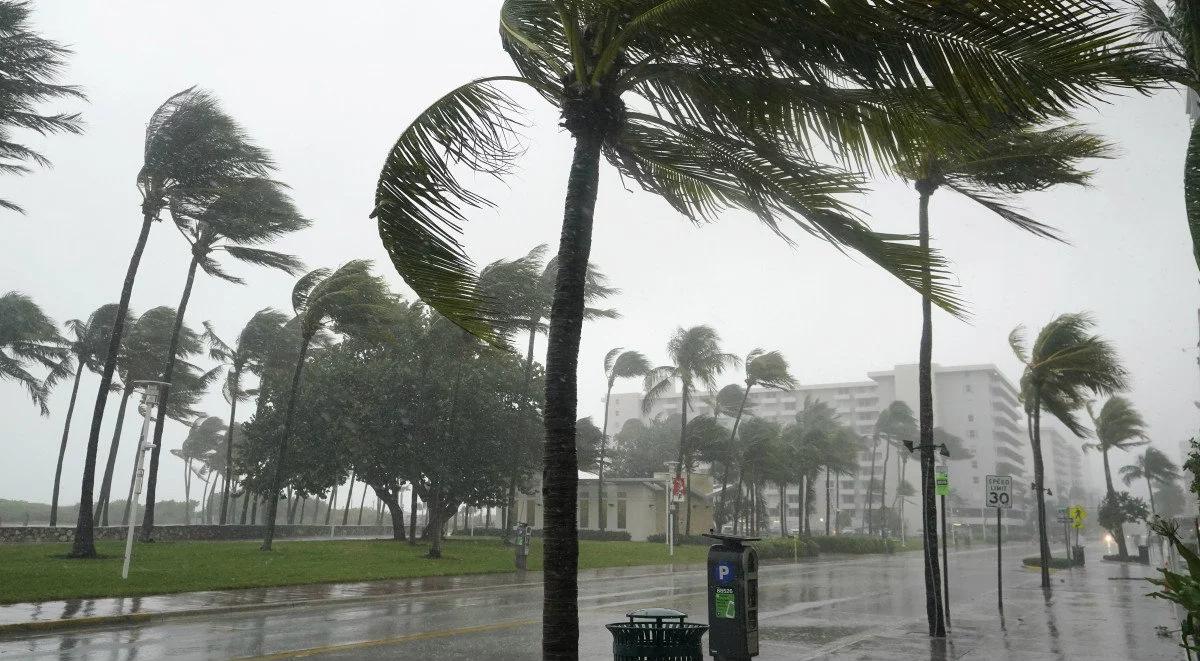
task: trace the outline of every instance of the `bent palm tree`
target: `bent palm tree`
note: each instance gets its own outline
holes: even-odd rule
[[[42,167],[49,167],[49,161],[41,153],[13,141],[11,133],[13,129],[31,130],[41,135],[56,133],[80,133],[82,129],[78,114],[39,114],[36,105],[47,100],[66,98],[85,98],[77,87],[55,83],[66,63],[65,59],[72,51],[35,33],[29,24],[30,4],[24,1],[2,0],[0,4],[0,80],[5,81],[0,96],[0,173],[23,174],[31,171],[26,162]],[[0,198],[0,208],[23,213],[23,209],[12,201]]]
[[[142,196],[140,229],[123,284],[112,336],[107,350],[93,413],[82,477],[80,512],[70,556],[78,558],[95,558],[92,506],[96,459],[106,403],[120,351],[120,340],[123,335],[123,320],[128,311],[134,283],[152,225],[166,208],[194,208],[204,206],[216,192],[245,178],[266,175],[271,165],[269,157],[247,139],[239,125],[221,110],[215,98],[203,90],[190,88],[172,96],[152,114],[146,130],[143,165],[137,176],[137,186]]]
[[[1108,395],[1127,388],[1127,373],[1119,363],[1115,350],[1110,343],[1091,333],[1095,323],[1087,312],[1060,315],[1041,330],[1030,347],[1026,348],[1023,327],[1018,327],[1010,333],[1009,344],[1024,368],[1020,383],[1022,400],[1025,408],[1034,462],[1034,481],[1036,485],[1044,485],[1044,465],[1041,448],[1040,421],[1043,410],[1055,417],[1080,438],[1086,437],[1087,431],[1075,414],[1085,404],[1087,393]],[[1041,584],[1044,589],[1050,589],[1049,572],[1050,551],[1046,530],[1044,489],[1036,488],[1040,550]]]
[[[1144,453],[1136,457],[1134,465],[1122,466],[1119,470],[1123,481],[1128,486],[1138,480],[1146,480],[1150,505],[1152,515],[1156,514],[1154,494],[1154,484],[1168,485],[1182,477],[1179,468],[1165,453],[1155,448],[1151,447],[1146,449]]]
[[[107,345],[112,329],[117,306],[113,303],[101,306],[90,314],[86,322],[76,319],[70,320],[65,324],[74,337],[67,346],[75,363],[73,383],[59,450],[53,487],[50,517],[50,526],[56,526],[62,469],[80,381],[85,367],[94,371],[100,370],[99,357]]]
[[[873,495],[876,491],[875,482],[876,457],[880,440],[885,441],[885,452],[882,477],[879,487],[881,509],[886,511],[886,481],[891,449],[894,445],[898,447],[903,440],[911,440],[918,432],[917,421],[911,408],[906,402],[897,400],[890,403],[879,415],[873,428],[871,474],[867,494],[868,534],[874,534],[873,508]],[[881,526],[880,533],[884,534],[885,526]]]
[[[225,272],[216,256],[223,252],[234,260],[281,270],[292,276],[303,267],[295,256],[256,247],[309,226],[309,221],[300,215],[279,183],[264,178],[247,178],[227,184],[202,203],[187,200],[179,201],[171,207],[172,219],[192,248],[184,287],[175,315],[175,329],[162,373],[162,382],[171,383],[176,357],[174,347],[186,313],[198,269],[214,277],[238,284],[244,281]],[[151,539],[154,523],[158,467],[167,406],[158,408],[149,468],[143,525],[140,533],[143,541]],[[169,403],[170,386],[160,396]]]
[[[246,373],[261,375],[264,363],[271,350],[272,344],[281,338],[282,328],[288,321],[288,316],[271,308],[264,308],[253,315],[238,335],[235,345],[229,345],[217,336],[211,323],[205,322],[204,338],[210,346],[210,356],[224,365],[227,371],[223,394],[230,407],[230,426],[224,446],[225,452],[223,473],[224,481],[219,520],[219,525],[226,525],[232,479],[237,407],[239,402],[244,401],[254,394],[243,387],[243,379]]]
[[[604,371],[606,379],[606,389],[604,415],[601,433],[601,441],[598,465],[598,485],[599,503],[598,524],[601,531],[606,530],[607,518],[607,503],[603,480],[605,463],[605,454],[608,444],[608,436],[609,408],[611,393],[617,379],[624,379],[642,377],[652,368],[643,353],[618,347],[609,351],[604,358]]]
[[[896,146],[921,137],[922,127],[891,115],[896,102],[936,89],[954,109],[982,106],[1033,118],[1060,113],[1104,84],[1128,82],[1126,32],[1112,28],[1112,11],[1100,0],[1064,4],[1059,0],[994,0],[985,13],[965,3],[859,3],[849,10],[814,1],[716,2],[505,0],[500,9],[500,33],[518,74],[475,79],[451,91],[418,116],[394,144],[381,171],[372,216],[378,219],[381,238],[398,271],[421,298],[463,328],[495,340],[487,302],[479,294],[472,264],[458,239],[469,209],[491,204],[457,180],[455,164],[497,178],[509,173],[520,154],[521,109],[499,86],[515,82],[535,91],[558,111],[575,144],[565,203],[547,359],[545,479],[546,523],[543,656],[574,659],[578,653],[575,443],[578,350],[601,156],[644,189],[661,196],[692,221],[717,219],[728,208],[748,209],[782,237],[786,222],[841,247],[859,251],[918,291],[923,291],[920,266],[932,260],[940,275],[943,263],[901,237],[873,233],[838,196],[861,189],[863,179],[817,162],[812,143],[823,142],[835,152],[895,154]],[[940,304],[957,311],[956,300],[940,277],[935,295]]]
[[[1117,494],[1113,485],[1112,472],[1110,467],[1109,454],[1111,450],[1129,451],[1135,447],[1147,444],[1146,424],[1142,416],[1127,398],[1122,396],[1114,396],[1109,398],[1101,408],[1098,415],[1094,414],[1090,401],[1086,406],[1089,416],[1092,420],[1095,432],[1096,442],[1082,444],[1085,451],[1094,449],[1100,451],[1105,475],[1106,487],[1106,498],[1111,501]],[[1112,531],[1118,542],[1118,551],[1122,558],[1128,555],[1122,526],[1118,525],[1117,530]]]
[[[671,364],[654,368],[645,374],[644,380],[645,394],[642,404],[643,414],[648,413],[661,395],[671,389],[677,379],[681,385],[681,425],[677,464],[675,468],[675,479],[680,478],[686,467],[690,479],[690,466],[685,465],[687,420],[692,397],[697,388],[716,389],[716,378],[727,368],[737,365],[740,361],[737,356],[720,351],[720,337],[714,329],[703,324],[686,329],[680,327],[668,342],[667,351]],[[685,491],[685,536],[690,534],[691,498],[690,487]]]
[[[262,550],[271,551],[277,512],[276,503],[286,471],[287,448],[290,437],[295,405],[300,392],[302,369],[313,339],[328,325],[332,325],[335,331],[343,333],[378,333],[387,318],[393,314],[392,297],[383,280],[370,272],[370,262],[363,260],[354,260],[331,272],[327,269],[316,269],[301,277],[293,289],[292,302],[298,324],[299,345],[287,397],[283,428],[278,450],[271,473],[270,488],[266,495],[268,499],[266,532]]]
[[[19,292],[11,291],[0,297],[0,380],[13,380],[25,388],[43,416],[49,415],[47,400],[50,388],[60,379],[69,374],[73,364],[67,342],[59,333],[55,324],[30,297]],[[48,368],[50,372],[47,378],[39,379],[28,371],[36,365]]]

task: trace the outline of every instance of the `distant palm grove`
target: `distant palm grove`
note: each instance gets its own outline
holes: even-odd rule
[[[1070,249],[1054,221],[1025,212],[1019,196],[1060,186],[1087,186],[1096,161],[1122,152],[1073,116],[1113,94],[1144,94],[1175,85],[1198,90],[1199,8],[1191,1],[1117,3],[1110,0],[694,0],[502,0],[497,27],[512,69],[443,85],[445,92],[378,150],[383,162],[371,201],[363,200],[393,267],[412,292],[395,292],[367,259],[309,266],[279,245],[314,224],[344,221],[310,217],[296,204],[271,151],[226,111],[216,92],[198,86],[180,90],[146,114],[140,170],[120,173],[141,195],[126,218],[99,218],[131,243],[124,280],[60,325],[25,292],[0,290],[0,374],[8,397],[28,396],[33,412],[61,420],[57,449],[48,522],[75,522],[70,557],[94,559],[96,527],[130,523],[133,476],[117,472],[117,458],[138,453],[143,392],[162,392],[152,412],[140,539],[150,542],[163,522],[262,525],[262,551],[271,551],[280,523],[390,523],[394,539],[425,544],[431,563],[441,556],[443,536],[459,512],[480,511],[505,539],[518,521],[516,502],[540,489],[544,519],[543,657],[578,658],[578,470],[596,474],[602,504],[608,479],[652,476],[670,465],[676,479],[711,474],[714,527],[736,534],[835,534],[852,527],[816,495],[844,475],[869,473],[864,535],[906,535],[904,507],[921,511],[929,635],[946,635],[934,484],[937,450],[961,460],[971,449],[942,431],[933,415],[934,305],[964,321],[970,306],[943,253],[929,247],[936,227],[930,204],[939,190],[951,190],[1014,228]],[[786,425],[755,416],[751,391],[796,389],[804,357],[752,346],[726,347],[715,325],[682,326],[634,347],[613,347],[601,364],[578,364],[583,328],[622,323],[616,283],[591,262],[591,242],[614,221],[598,211],[602,162],[691,224],[720,221],[727,212],[748,212],[783,242],[822,241],[899,280],[921,312],[917,406],[885,402],[869,436],[859,436],[828,402],[805,400]],[[1148,427],[1127,394],[1133,378],[1089,312],[1056,315],[1030,333],[1019,325],[1006,340],[1023,369],[1019,387],[1031,451],[1042,586],[1051,589],[1041,430],[1049,415],[1103,459],[1106,495],[1096,518],[1128,556],[1124,529],[1178,500],[1179,466],[1150,446],[1129,465],[1110,469],[1110,461],[1149,442]],[[564,198],[560,242],[477,267],[462,233],[491,204],[474,182],[510,175],[525,152],[526,103],[548,103],[572,144],[564,191],[538,191]],[[50,103],[84,104],[86,92],[61,80],[71,51],[33,31],[32,3],[0,0],[0,170],[10,182],[50,163],[20,141],[23,134],[79,134],[84,116],[44,110]],[[290,307],[262,307],[239,327],[217,327],[191,301],[195,286],[250,289],[262,269],[291,277]],[[140,310],[131,306],[152,231],[157,240],[185,241],[188,257],[176,264],[178,297]],[[862,210],[871,175],[893,176],[914,186],[904,234],[878,232]],[[1200,128],[1197,124],[1183,150],[1186,218],[1200,265]],[[609,430],[608,398],[630,382],[644,393],[642,417]],[[771,518],[764,493],[769,488],[802,502],[799,531]],[[605,389],[604,420],[579,416],[580,376]],[[20,186],[9,186],[0,202],[9,223],[39,210],[22,206]],[[694,526],[691,488],[674,524],[684,537],[708,531]],[[183,476],[183,505],[160,498],[163,475]],[[679,393],[683,406],[671,415],[647,415],[666,393]],[[50,410],[48,397],[56,388],[70,391],[65,410]],[[67,453],[83,455],[82,474],[63,470]],[[79,392],[84,373],[98,375],[98,389]],[[1117,490],[1115,476],[1147,497]],[[602,506],[598,530],[614,527]],[[172,439],[168,418],[187,427]]]

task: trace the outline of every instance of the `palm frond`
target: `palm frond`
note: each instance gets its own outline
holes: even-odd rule
[[[303,269],[303,262],[295,256],[275,251],[269,250],[230,245],[222,248],[232,257],[241,261],[282,271],[290,275],[294,275]]]
[[[533,81],[512,77],[478,79],[455,89],[426,109],[402,134],[389,153],[379,177],[372,216],[378,220],[380,236],[398,272],[421,299],[463,329],[494,341],[498,339],[493,329],[489,329],[487,303],[479,294],[474,269],[458,238],[467,219],[464,209],[490,206],[491,202],[462,185],[451,169],[457,165],[483,175],[499,178],[507,174],[522,151],[518,135],[520,107],[495,86],[500,80]]]

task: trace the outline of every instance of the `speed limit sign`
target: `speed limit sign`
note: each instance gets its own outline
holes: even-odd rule
[[[987,475],[985,481],[985,492],[984,503],[985,507],[1003,509],[1012,508],[1012,476]]]

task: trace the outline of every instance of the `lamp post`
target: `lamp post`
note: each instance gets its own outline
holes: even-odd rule
[[[122,579],[128,579],[137,514],[138,498],[142,492],[145,452],[155,447],[150,441],[150,430],[151,420],[154,409],[159,403],[160,393],[167,383],[158,381],[134,381],[133,386],[142,388],[142,400],[138,407],[143,416],[143,422],[135,464],[135,479],[131,491],[129,500],[131,513],[129,518],[125,553],[122,571]]]
[[[665,493],[665,499],[667,507],[666,512],[667,542],[670,556],[674,556],[674,545],[675,517],[676,505],[674,501],[674,484],[673,477],[679,462],[675,461],[668,461],[664,463],[668,470],[666,479],[667,487]]]

